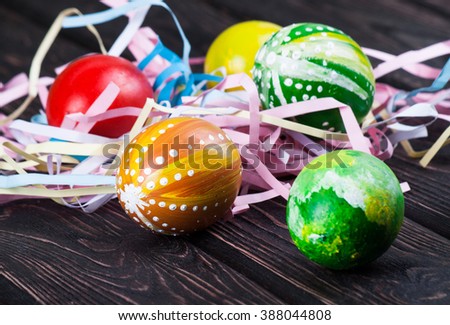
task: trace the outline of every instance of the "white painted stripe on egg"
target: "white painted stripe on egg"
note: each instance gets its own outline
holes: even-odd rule
[[[284,77],[288,77],[296,79],[301,79],[309,81],[320,82],[326,81],[339,86],[353,92],[363,100],[365,100],[370,96],[367,92],[351,79],[345,76],[340,74],[333,70],[311,62],[304,60],[300,60],[296,61],[289,58],[278,56],[275,65],[286,63],[289,65],[296,63],[298,65],[298,69],[294,70],[289,70]],[[281,90],[280,82],[278,73],[274,72],[272,74],[272,79],[276,94],[279,98],[282,105],[286,104],[286,100]],[[307,70],[307,74],[303,73]],[[325,80],[329,79],[329,81]]]
[[[275,94],[278,98],[279,99],[281,104],[284,105],[288,104],[287,103],[287,101],[283,94],[280,82],[280,78],[278,74],[278,72],[273,71],[272,76],[272,80],[275,92]]]

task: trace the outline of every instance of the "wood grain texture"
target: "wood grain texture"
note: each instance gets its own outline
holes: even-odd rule
[[[233,16],[238,17],[242,20],[251,19],[259,19],[272,21],[283,26],[293,23],[302,22],[319,22],[339,28],[351,35],[364,46],[369,46],[388,51],[403,51],[405,46],[411,49],[444,40],[448,37],[448,15],[436,8],[447,8],[445,0],[435,0],[434,9],[424,1],[411,1],[407,0],[395,1],[378,1],[362,0],[357,2],[349,0],[342,0],[338,1],[326,0],[316,3],[304,0],[285,0],[282,5],[276,1],[260,1],[257,6],[252,0],[231,1],[221,0],[203,0],[208,4]],[[370,33],[371,38],[367,37]]]
[[[217,9],[244,20],[256,19],[272,21],[283,26],[299,22],[317,22],[330,25],[342,30],[353,38],[362,46],[376,49],[394,54],[400,54],[406,51],[419,49],[448,39],[449,19],[446,13],[435,9],[449,7],[444,0],[435,0],[432,6],[423,1],[411,1],[407,0],[397,1],[376,1],[364,0],[360,1],[342,0],[338,1],[330,0],[315,2],[304,0],[286,0],[281,4],[276,1],[260,1],[257,6],[252,0],[233,1],[221,0],[204,0]],[[429,84],[416,78],[412,78],[409,74],[400,71],[388,75],[380,80],[393,84],[402,89],[408,89],[420,87]],[[445,59],[436,59],[436,66],[441,66],[445,63]],[[380,61],[372,60],[375,64]]]
[[[201,56],[205,54],[210,44],[221,31],[228,26],[239,21],[238,17],[231,16],[200,0],[180,1],[170,0],[166,2],[173,10],[192,46],[191,55],[196,56]],[[63,0],[56,2],[49,0],[34,2],[27,0],[18,0],[12,2],[4,3],[12,10],[19,11],[32,22],[44,27],[48,27],[60,11],[68,7],[76,7],[84,13],[89,13],[107,9],[105,5],[95,1],[85,0]],[[181,54],[182,48],[181,39],[171,16],[164,8],[154,6],[150,11],[144,22],[144,26],[149,26],[159,34],[162,42],[177,53]],[[89,32],[82,28],[64,30],[61,34],[62,37],[73,42],[87,50],[98,51],[98,47]],[[113,21],[96,26],[107,46],[112,44],[125,25],[127,19],[119,18]],[[39,44],[38,38],[35,43]]]
[[[450,148],[445,148],[438,154],[429,167],[425,169],[419,165],[417,160],[413,160],[407,157],[402,148],[398,148],[395,156],[387,162],[394,172],[400,181],[407,181],[412,189],[411,191],[405,194],[406,216],[446,238],[450,240],[450,206],[448,202],[445,198],[450,196],[449,175],[450,177]]]
[[[44,37],[47,31],[48,27],[37,26],[30,22],[27,18],[12,10],[0,5],[0,26],[2,43],[0,46],[0,76],[1,82],[6,82],[18,74],[23,72],[28,74],[33,57],[41,41]],[[54,68],[58,67],[72,59],[86,53],[86,51],[69,41],[59,38],[49,52],[43,63],[41,75],[54,77]],[[37,99],[26,112],[21,117],[27,120],[40,109]],[[20,105],[21,99],[13,103],[1,108],[2,113],[9,113]]]
[[[404,303],[450,303],[450,277],[446,270],[450,265],[450,241],[407,219],[394,245],[378,260],[362,268],[343,272],[327,270],[309,261],[300,254],[292,244],[282,214],[278,211],[284,211],[286,203],[279,201],[271,201],[260,204],[241,217],[237,218],[232,222],[218,225],[194,241],[197,245],[204,247],[210,253],[234,268],[238,268],[248,277],[259,283],[264,283],[266,288],[270,291],[284,297],[290,304],[302,304],[305,298],[305,293],[325,303],[372,303],[376,304],[385,303],[397,304]],[[230,246],[232,250],[224,248]]]
[[[154,235],[139,228],[123,213],[117,202],[112,202],[90,215],[57,205],[48,200],[22,201],[0,206],[0,303],[7,304],[201,304],[206,303],[241,304],[319,304],[324,303],[357,304],[450,304],[450,212],[448,200],[450,193],[450,148],[444,148],[426,170],[419,166],[418,161],[409,159],[401,148],[397,148],[394,157],[387,162],[401,181],[410,182],[413,191],[406,194],[406,219],[400,235],[386,254],[366,267],[344,272],[336,272],[319,267],[302,256],[290,240],[285,221],[285,202],[279,199],[255,205],[247,212],[195,235],[175,238]],[[184,1],[168,0],[191,42],[194,56],[204,55],[215,36],[231,24],[248,19],[263,19],[284,25],[301,21],[317,21],[340,28],[352,36],[362,45],[397,54],[448,39],[450,27],[448,6],[445,0],[357,1],[348,0],[312,2],[304,0],[269,1],[229,0],[198,0]],[[28,70],[34,53],[49,26],[60,10],[73,5],[87,14],[107,7],[91,0],[32,1],[16,0],[0,3],[0,81],[4,82],[19,72]],[[52,76],[53,68],[79,55],[98,50],[94,38],[84,29],[64,30],[45,61],[43,73]],[[157,31],[165,45],[181,53],[181,42],[169,14],[160,8],[153,8],[145,23]],[[428,84],[400,71],[382,79],[400,88],[409,89]],[[106,44],[110,46],[127,20],[120,19],[114,22],[98,26]],[[431,127],[431,139],[414,141],[414,147],[426,148],[445,126],[441,123]],[[36,112],[37,105],[25,114],[24,119]],[[431,63],[437,66],[443,65],[444,58]],[[1,111],[10,111],[15,105],[10,105]]]
[[[48,201],[34,202],[25,201],[6,205],[0,215],[0,260],[2,264],[1,274],[3,279],[26,294],[22,296],[23,301],[15,294],[16,290],[10,289],[0,295],[0,301],[4,303],[15,301],[20,303],[87,304],[99,303],[106,304],[150,304],[155,303],[162,304],[183,303],[198,304],[220,303],[231,304],[270,303],[277,304],[283,301],[231,268],[207,254],[184,239],[155,235],[136,226],[128,217],[124,216],[117,203],[111,204],[90,215],[81,214],[76,210],[69,210]]]

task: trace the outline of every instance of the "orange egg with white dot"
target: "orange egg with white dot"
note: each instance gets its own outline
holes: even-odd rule
[[[116,176],[117,198],[127,214],[141,226],[162,234],[177,235],[202,230],[222,218],[230,209],[237,195],[241,182],[241,163],[239,151],[225,132],[220,128],[202,119],[187,117],[178,117],[164,120],[147,127],[130,142],[124,150]]]

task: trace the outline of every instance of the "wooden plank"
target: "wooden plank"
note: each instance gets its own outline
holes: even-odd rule
[[[406,216],[410,219],[430,229],[444,237],[450,240],[450,210],[448,201],[446,198],[450,197],[450,188],[448,184],[450,176],[449,162],[450,152],[448,147],[442,150],[435,158],[430,165],[425,169],[419,165],[418,160],[407,157],[402,148],[398,148],[394,157],[387,161],[388,165],[392,168],[399,180],[408,182],[412,190],[405,194]]]
[[[450,304],[450,241],[407,219],[398,238],[390,249],[378,260],[364,267],[348,271],[334,271],[325,269],[307,260],[296,248],[291,241],[286,227],[284,214],[285,206],[284,202],[272,200],[255,206],[245,215],[237,216],[233,221],[219,225],[193,239],[192,242],[232,267],[237,269],[257,283],[263,283],[268,290],[282,297],[290,304],[304,304],[304,291],[324,303],[346,304]]]
[[[431,43],[448,39],[448,17],[441,10],[423,10],[430,7],[425,5],[423,1],[412,1],[404,2],[384,0],[377,1],[363,0],[359,1],[343,0],[338,1],[326,0],[319,3],[303,0],[285,0],[282,5],[277,1],[267,1],[259,2],[257,6],[253,0],[207,0],[206,2],[218,9],[242,20],[253,19],[269,20],[284,26],[292,23],[305,22],[321,22],[341,29],[352,36],[364,46],[371,46],[381,50],[392,51],[402,51],[406,47],[411,49],[418,48]],[[435,0],[435,8],[447,8],[447,2],[443,0]]]
[[[450,9],[446,0],[411,0],[408,2],[412,3],[411,2],[416,6],[423,9],[428,11],[439,17],[446,19],[450,16]]]
[[[378,1],[364,0],[360,1],[342,0],[338,1],[330,0],[315,2],[304,0],[287,0],[282,3],[275,1],[261,1],[256,6],[254,1],[248,0],[208,0],[207,2],[222,12],[230,14],[243,20],[257,19],[271,21],[284,26],[294,23],[305,22],[320,22],[341,29],[352,37],[362,46],[372,48],[394,54],[399,54],[407,51],[419,49],[448,39],[449,21],[444,9],[440,12],[439,8],[448,8],[446,0],[434,0],[434,10],[431,5],[427,6],[423,1],[408,2],[384,0]],[[402,72],[396,72],[380,79],[403,89],[412,89],[428,85],[429,82],[413,78],[409,74]],[[437,67],[442,67],[446,59],[439,59],[434,61]],[[380,62],[373,59],[374,64]]]
[[[22,0],[4,3],[3,6],[9,8],[25,17],[31,22],[45,30],[49,27],[61,11],[68,8],[77,8],[83,13],[90,13],[106,9],[107,7],[98,1],[88,1],[84,0],[76,1],[64,0],[55,2],[47,1],[38,2]],[[84,28],[76,28],[72,29],[65,29],[61,32],[61,36],[74,43],[85,50],[94,51],[99,51],[95,38]],[[96,27],[104,34],[106,33],[105,43],[110,45],[107,41],[114,39],[118,34],[119,28],[116,29],[100,25]],[[126,18],[122,17],[117,19],[116,23],[121,26],[125,26]],[[41,38],[33,40],[39,45]]]
[[[173,7],[192,44],[192,55],[197,56],[204,55],[213,39],[223,30],[232,24],[242,20],[253,19],[269,20],[284,26],[294,22],[313,21],[325,23],[342,29],[363,46],[374,48],[396,54],[420,48],[447,39],[449,24],[445,14],[437,9],[446,7],[443,0],[427,2],[413,1],[405,3],[386,0],[374,2],[369,0],[355,2],[347,0],[336,1],[320,1],[321,4],[294,0],[285,1],[281,7],[277,1],[265,1],[255,6],[253,1],[195,0],[184,2],[169,0],[168,4]],[[93,12],[105,9],[104,5],[87,0],[74,2],[69,0],[54,2],[47,0],[36,2],[25,0],[9,1],[4,4],[20,12],[35,22],[48,26],[62,9],[75,5],[85,13]],[[169,15],[160,8],[153,8],[145,24],[152,27],[161,35],[165,44],[179,53],[181,52],[181,42],[175,27]],[[397,72],[383,78],[382,80],[407,89],[416,88],[429,83],[411,77],[407,73]],[[64,30],[63,35],[92,51],[99,49],[92,36],[84,29]],[[114,22],[98,26],[106,43],[110,45],[123,27],[126,19],[119,19]],[[435,61],[435,66],[442,66],[445,59]],[[202,12],[199,18],[197,12]]]
[[[38,27],[32,24],[26,19],[14,11],[0,6],[0,29],[2,44],[0,54],[0,81],[5,83],[19,73],[24,72],[28,74],[31,64],[32,59],[41,41],[44,37],[47,29]],[[42,68],[41,76],[55,76],[54,69],[74,58],[86,53],[86,51],[65,40],[60,38],[50,50],[44,61]],[[42,107],[35,102],[21,117],[27,120]],[[20,105],[21,99],[1,109],[3,113],[9,113]]]
[[[2,62],[0,66],[0,75],[3,82],[17,74],[23,72],[28,72],[32,59],[47,31],[49,26],[43,27],[36,26],[20,14],[10,9],[6,8],[2,4],[0,7],[0,29],[3,43],[1,48],[0,55]],[[65,63],[69,60],[79,56],[85,54],[86,50],[60,37],[50,51],[44,62],[42,74],[54,75],[54,68]]]
[[[192,55],[201,56],[205,54],[210,44],[219,33],[229,26],[241,20],[258,19],[273,21],[281,25],[304,21],[313,21],[325,23],[342,29],[363,46],[374,48],[396,54],[423,47],[448,38],[447,32],[449,24],[447,19],[430,5],[424,11],[424,4],[414,2],[406,4],[386,0],[374,3],[368,0],[358,2],[342,0],[337,4],[333,1],[323,1],[319,4],[306,1],[285,1],[281,7],[276,1],[266,1],[255,6],[253,1],[193,0],[188,2],[166,1],[174,10],[192,44]],[[26,0],[19,0],[5,4],[27,16],[30,19],[47,27],[62,9],[75,5],[85,13],[95,12],[107,8],[98,2],[86,1],[76,1],[64,0],[56,3],[46,0],[37,3]],[[152,8],[145,24],[155,29],[161,36],[163,42],[177,53],[181,53],[181,42],[172,20],[166,11],[160,8]],[[400,88],[410,89],[428,85],[429,81],[411,78],[409,74],[399,71],[384,77],[382,81],[390,83]],[[65,30],[62,35],[92,51],[99,51],[93,36],[83,29]],[[110,46],[125,24],[125,18],[98,26],[106,44]],[[435,60],[435,66],[443,66],[445,58]],[[203,13],[200,18],[196,15],[196,11]],[[435,0],[434,8],[438,7],[439,1]],[[440,6],[445,7],[444,2]]]
[[[0,304],[5,305],[21,305],[33,303],[34,301],[33,297],[18,287],[4,276],[3,275],[3,271],[0,270],[0,286],[1,290],[0,299]]]
[[[165,1],[174,11],[192,45],[192,56],[204,56],[209,45],[224,28],[239,21],[238,18],[232,17],[223,12],[219,12],[214,8],[200,0],[182,1],[169,0]],[[91,13],[107,9],[106,5],[93,1],[79,1],[63,0],[56,2],[49,0],[43,0],[38,3],[27,0],[19,0],[7,3],[3,5],[20,12],[30,20],[45,27],[50,25],[60,11],[66,8],[75,6],[84,13]],[[161,37],[162,42],[177,53],[181,54],[182,48],[182,43],[172,18],[166,10],[159,7],[153,6],[143,25],[152,27]],[[72,30],[63,30],[62,36],[92,51],[98,50],[95,41],[86,30],[79,28]],[[97,26],[106,44],[111,45],[126,23],[126,19],[122,18]],[[201,13],[201,20],[198,13]]]
[[[155,235],[138,227],[122,213],[118,204],[110,204],[95,213],[88,215],[54,204],[47,200],[37,201],[25,201],[6,205],[0,209],[0,260],[2,264],[0,281],[6,288],[0,295],[2,302],[61,304],[202,304],[218,303],[225,304],[279,304],[285,302],[240,273],[207,254],[184,239]]]

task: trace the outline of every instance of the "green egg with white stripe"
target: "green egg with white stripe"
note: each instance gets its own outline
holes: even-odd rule
[[[263,108],[267,109],[295,102],[327,97],[331,97],[350,106],[359,122],[363,120],[370,110],[373,102],[375,89],[375,81],[370,61],[356,42],[342,31],[329,26],[313,23],[297,23],[283,28],[272,36],[258,51],[252,72]],[[335,131],[345,131],[338,109],[331,110],[298,116],[297,120],[301,123],[326,130]]]

